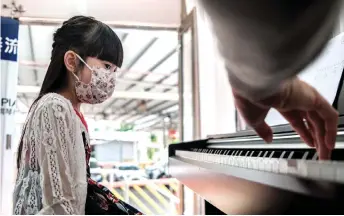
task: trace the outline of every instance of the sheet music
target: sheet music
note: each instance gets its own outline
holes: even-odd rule
[[[329,103],[333,103],[339,86],[340,78],[342,74],[344,66],[344,32],[335,37],[330,40],[326,47],[316,60],[307,67],[298,75],[300,79],[306,82],[316,88],[320,93]],[[275,110],[270,110],[270,111],[265,121],[271,126],[279,125],[289,123]]]

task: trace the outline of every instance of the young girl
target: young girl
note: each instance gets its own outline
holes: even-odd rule
[[[58,29],[54,35],[52,49],[51,61],[49,66],[38,97],[31,107],[25,122],[19,147],[17,163],[18,167],[18,175],[14,191],[13,202],[13,214],[116,214],[140,214],[137,210],[119,200],[106,188],[90,179],[89,165],[90,152],[89,137],[86,123],[80,111],[81,103],[97,104],[103,102],[111,96],[115,87],[115,73],[118,67],[121,67],[123,60],[123,48],[118,36],[106,25],[90,17],[76,16],[63,23],[62,27]]]

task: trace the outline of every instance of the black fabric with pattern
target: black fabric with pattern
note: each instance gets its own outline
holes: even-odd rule
[[[87,196],[85,208],[85,214],[88,215],[143,215],[138,210],[124,202],[118,199],[109,189],[98,183],[91,178],[89,163],[91,152],[90,146],[88,145],[85,133],[83,131],[82,135],[85,149],[87,168],[87,179],[88,181]]]

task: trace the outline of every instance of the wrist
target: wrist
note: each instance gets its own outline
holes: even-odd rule
[[[281,108],[283,109],[288,102],[294,88],[293,87],[299,80],[296,76],[295,78],[286,80],[281,83],[278,87],[274,94],[255,102],[263,106],[277,108]]]

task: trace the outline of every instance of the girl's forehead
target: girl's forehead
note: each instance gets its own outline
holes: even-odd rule
[[[87,62],[91,62],[96,63],[107,62],[105,61],[104,61],[96,57],[88,57],[87,60]]]
[[[102,61],[102,60],[96,57],[88,57],[88,60],[97,61]]]
[[[115,65],[115,64],[105,60],[100,59],[97,57],[89,57],[88,60],[90,62],[96,62],[110,64],[112,66],[118,67]]]
[[[88,57],[89,60],[94,61],[98,61],[112,63],[105,60],[100,59],[97,57]]]

